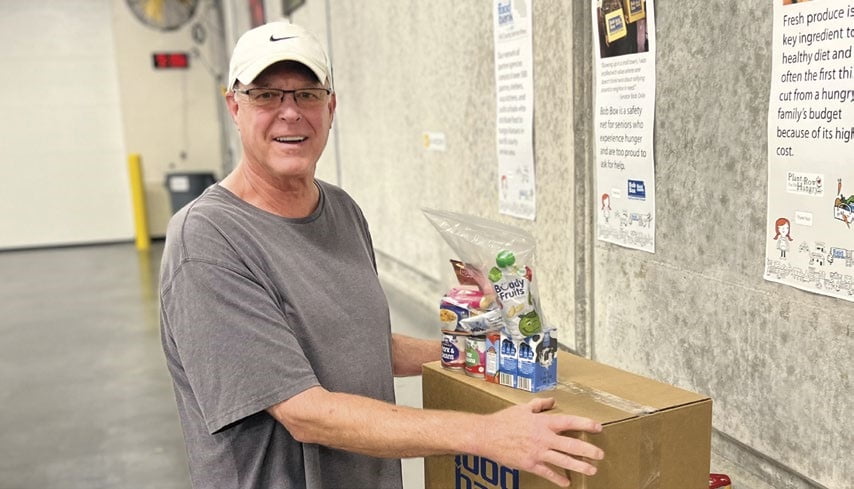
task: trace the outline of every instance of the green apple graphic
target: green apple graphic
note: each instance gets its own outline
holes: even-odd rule
[[[519,330],[522,335],[526,336],[530,336],[541,332],[541,322],[536,310],[529,311],[529,313],[522,315],[519,324]]]

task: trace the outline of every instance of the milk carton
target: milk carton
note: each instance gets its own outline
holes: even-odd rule
[[[518,373],[518,343],[504,330],[502,330],[499,337],[500,341],[499,368],[499,384],[515,388],[516,386],[516,380]]]
[[[536,392],[555,388],[557,381],[557,362],[556,358],[558,347],[555,329],[551,329],[524,338],[520,340],[515,340],[504,331],[501,335],[501,355],[499,361],[500,369],[499,378],[501,384],[532,392]]]

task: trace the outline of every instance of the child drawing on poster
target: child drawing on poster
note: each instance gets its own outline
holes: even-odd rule
[[[602,208],[601,206],[602,213],[606,223],[608,223],[611,209],[610,204],[610,197],[608,193],[604,193],[601,197],[601,202]]]
[[[790,243],[793,239],[790,234],[790,221],[787,219],[782,217],[775,220],[775,235],[773,239],[777,241],[777,248],[780,252],[781,259],[785,259]]]
[[[834,218],[843,221],[850,230],[851,228],[851,223],[854,218],[854,193],[846,198],[842,192],[842,180],[840,177],[838,180],[837,192],[838,196],[834,202]]]

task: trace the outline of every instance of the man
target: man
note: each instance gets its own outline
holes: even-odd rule
[[[168,229],[161,271],[161,325],[163,346],[173,380],[194,488],[401,488],[400,458],[462,452],[485,456],[503,464],[535,472],[560,484],[569,483],[560,467],[592,474],[596,468],[574,457],[602,458],[601,450],[584,442],[555,434],[567,430],[598,432],[602,427],[588,419],[537,414],[552,407],[553,400],[541,399],[489,415],[414,409],[394,405],[393,375],[415,375],[425,362],[440,359],[440,343],[391,334],[387,301],[378,281],[369,229],[359,208],[343,190],[314,178],[315,166],[325,146],[337,104],[329,61],[319,42],[305,29],[286,23],[270,23],[247,32],[238,41],[231,60],[226,102],[242,139],[243,155],[234,171],[173,217]]]

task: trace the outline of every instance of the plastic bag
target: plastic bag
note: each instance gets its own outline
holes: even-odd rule
[[[543,332],[546,323],[539,302],[534,271],[535,240],[529,233],[519,228],[474,216],[439,210],[422,209],[427,218],[462,261],[480,271],[479,285],[485,294],[493,294],[500,307],[506,332],[515,339],[520,339]]]

